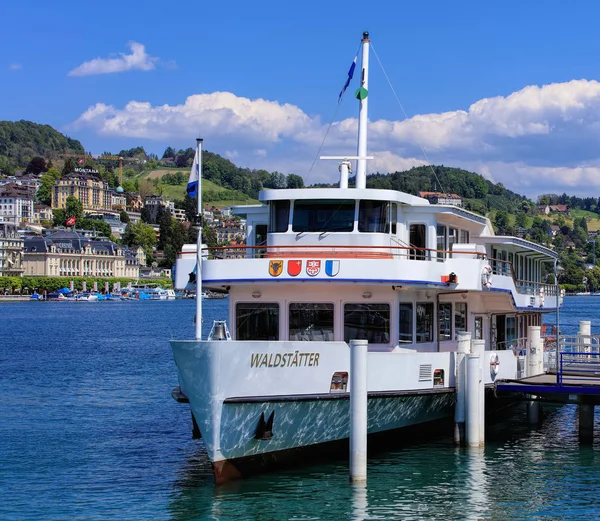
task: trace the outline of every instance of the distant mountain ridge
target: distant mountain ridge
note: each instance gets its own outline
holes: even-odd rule
[[[38,124],[30,121],[22,120],[14,122],[5,120],[0,122],[0,170],[13,170],[20,167],[25,167],[33,157],[39,156],[48,159],[55,158],[58,154],[65,153],[84,154],[85,150],[79,141],[66,136],[49,125]]]

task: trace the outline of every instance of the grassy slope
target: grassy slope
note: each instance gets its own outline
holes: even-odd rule
[[[171,200],[183,200],[186,192],[186,184],[176,185],[160,184],[163,196]],[[186,169],[176,168],[161,168],[156,170],[142,172],[137,178],[138,180],[159,178],[168,173],[174,174],[181,171],[187,177],[188,173]],[[229,199],[220,201],[210,201],[209,204],[219,207],[228,207],[232,205],[255,204],[259,204],[259,201],[252,199],[241,200],[239,199]],[[208,180],[202,180],[202,193],[228,190]],[[154,192],[159,192],[156,188]]]

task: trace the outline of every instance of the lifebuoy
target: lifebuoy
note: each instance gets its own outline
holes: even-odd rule
[[[490,358],[490,372],[492,379],[496,377],[498,375],[499,371],[499,358],[497,354],[498,353],[492,353],[492,354]]]
[[[490,288],[492,285],[492,268],[488,265],[487,265],[483,267],[482,272],[481,278],[482,280],[482,286],[485,288]]]

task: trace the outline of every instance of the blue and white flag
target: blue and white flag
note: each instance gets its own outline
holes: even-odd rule
[[[352,80],[356,65],[358,54],[357,54],[354,59],[352,63],[348,73],[348,77],[339,95],[338,103],[341,102],[342,96]]]
[[[199,170],[198,153],[196,150],[194,161],[191,169],[190,176],[188,182],[186,191],[191,198],[195,198],[198,194],[199,174]]]

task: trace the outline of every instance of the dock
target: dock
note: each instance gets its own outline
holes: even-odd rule
[[[546,353],[547,366],[543,372],[537,371],[516,379],[496,380],[495,385],[496,396],[520,399],[529,403],[530,423],[538,422],[541,416],[540,409],[542,403],[567,404],[577,404],[579,412],[579,435],[581,441],[593,442],[594,407],[600,404],[600,337],[591,334],[589,321],[581,321],[579,334],[572,337],[559,337],[558,346],[555,350]],[[527,357],[536,357],[536,348],[530,353],[526,353]]]

